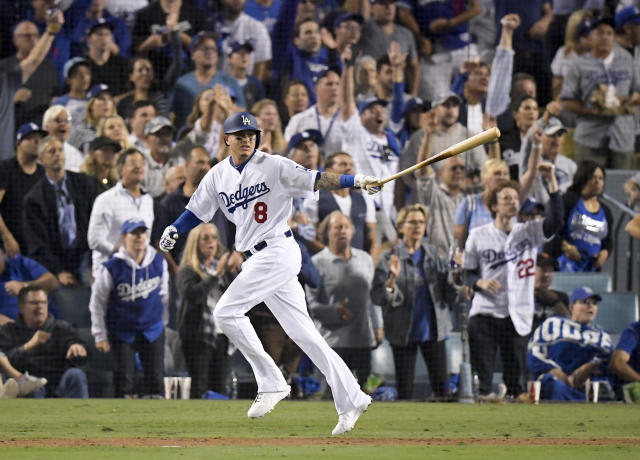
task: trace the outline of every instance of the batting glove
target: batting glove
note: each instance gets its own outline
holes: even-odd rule
[[[354,176],[354,187],[363,189],[367,191],[371,195],[375,194],[379,192],[383,189],[383,185],[380,183],[380,179],[376,177],[372,176],[366,176],[358,174]]]
[[[177,229],[173,226],[169,226],[165,228],[165,229],[161,237],[159,244],[160,249],[164,252],[170,252],[174,247],[179,235]]]

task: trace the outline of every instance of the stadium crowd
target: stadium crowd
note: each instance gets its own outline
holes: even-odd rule
[[[430,0],[31,0],[10,0],[0,10],[0,371],[5,378],[0,397],[31,396],[85,397],[100,394],[91,381],[92,362],[106,362],[116,397],[164,397],[163,377],[181,368],[193,378],[190,397],[235,393],[231,356],[235,349],[214,322],[213,309],[225,289],[242,268],[243,255],[234,249],[234,228],[220,212],[179,240],[173,253],[157,251],[160,234],[179,216],[210,167],[228,158],[222,127],[227,116],[245,109],[257,118],[261,131],[259,150],[288,157],[306,169],[387,177],[481,131],[498,126],[500,140],[424,168],[388,184],[375,198],[349,189],[320,192],[318,200],[296,199],[289,223],[304,258],[299,279],[305,288],[309,312],[323,336],[353,371],[362,387],[372,390],[372,351],[386,341],[391,347],[397,398],[413,399],[416,362],[419,348],[428,370],[432,398],[443,400],[457,397],[448,374],[446,343],[453,331],[468,333],[472,371],[479,377],[478,398],[485,401],[527,399],[527,380],[540,380],[542,399],[584,400],[590,381],[601,381],[602,398],[621,399],[624,385],[640,381],[640,321],[628,325],[617,342],[594,322],[602,294],[585,285],[567,293],[550,289],[553,272],[599,272],[615,250],[612,212],[602,198],[607,169],[638,169],[640,118],[640,2],[629,0]],[[263,304],[249,313],[266,350],[298,389],[293,396],[306,395],[308,362]],[[623,184],[630,209],[640,211],[640,172]],[[640,217],[627,225],[628,233],[640,239]],[[501,369],[503,382],[492,381]]]

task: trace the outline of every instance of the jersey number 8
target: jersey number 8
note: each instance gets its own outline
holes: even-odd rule
[[[263,202],[257,202],[254,207],[254,218],[257,223],[264,223],[267,219],[267,204]]]

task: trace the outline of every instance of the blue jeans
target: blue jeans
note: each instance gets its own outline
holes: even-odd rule
[[[80,398],[84,399],[88,398],[88,384],[86,375],[83,370],[74,367],[69,369],[64,372],[55,391],[55,395],[61,398]],[[35,398],[45,398],[47,395],[46,386],[33,392],[32,395]]]

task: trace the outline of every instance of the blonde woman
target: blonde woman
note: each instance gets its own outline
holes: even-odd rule
[[[113,114],[101,119],[98,125],[97,136],[105,136],[119,143],[122,151],[132,148],[137,148],[129,141],[129,133],[123,118],[117,114]]]
[[[118,153],[123,150],[120,143],[106,136],[97,136],[89,145],[89,154],[82,164],[80,171],[97,179],[101,187],[101,191],[105,191],[115,185],[119,179],[119,175],[115,166]]]
[[[177,275],[177,288],[181,302],[178,315],[178,328],[189,373],[192,378],[191,398],[200,398],[210,389],[219,392],[224,392],[229,369],[228,340],[223,334],[216,332],[213,316],[213,311],[219,298],[239,269],[240,262],[231,257],[219,240],[218,231],[214,224],[204,223],[192,229],[187,238]],[[208,378],[213,375],[213,382]]]
[[[68,141],[72,145],[81,151],[85,156],[88,152],[89,144],[97,135],[98,125],[103,118],[116,114],[116,110],[112,95],[108,86],[104,84],[99,84],[92,87],[88,93],[89,100],[85,109],[83,121],[78,126],[73,126]]]
[[[280,119],[276,102],[270,99],[263,99],[255,104],[251,109],[251,113],[255,116],[262,131],[261,140],[261,144],[257,149],[273,154],[284,155],[287,145],[283,133]]]

